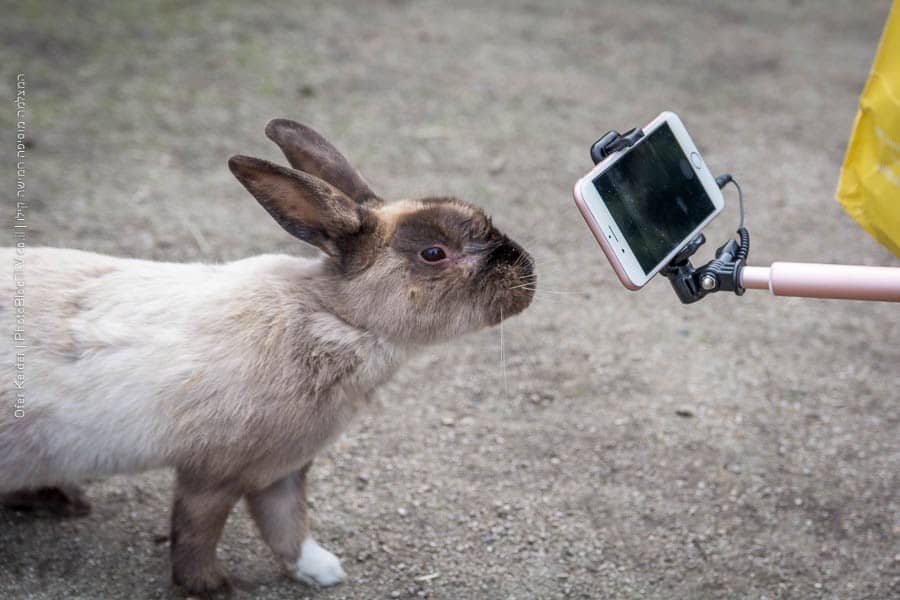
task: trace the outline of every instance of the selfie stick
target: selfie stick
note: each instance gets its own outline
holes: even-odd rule
[[[798,296],[802,297],[859,300],[900,302],[900,268],[783,262],[775,262],[769,267],[744,266],[740,273],[741,286],[747,289],[767,289],[777,296]]]
[[[730,239],[717,250],[715,259],[698,268],[692,265],[690,258],[706,241],[702,233],[683,248],[661,272],[669,281],[682,303],[693,303],[712,293],[720,291],[732,291],[737,295],[742,295],[746,289],[768,289],[775,295],[835,299],[900,302],[900,268],[806,263],[776,262],[769,267],[757,267],[745,265],[749,250],[749,233],[743,226],[743,207],[741,207],[741,225],[737,231],[740,241]],[[642,129],[634,128],[622,134],[611,130],[591,146],[590,155],[595,164],[614,153],[626,149],[643,137]],[[720,188],[733,181],[729,174],[715,178]]]

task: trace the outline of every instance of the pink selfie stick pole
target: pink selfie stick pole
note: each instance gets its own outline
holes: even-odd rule
[[[783,262],[775,262],[769,267],[744,266],[740,273],[741,283],[745,289],[767,289],[777,296],[789,296],[836,299],[900,302],[900,268],[884,267]]]

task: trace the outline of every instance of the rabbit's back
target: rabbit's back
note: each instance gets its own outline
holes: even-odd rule
[[[0,491],[176,464],[187,452],[207,452],[254,416],[279,422],[276,407],[248,408],[258,397],[297,394],[285,379],[291,375],[305,384],[316,365],[287,369],[284,354],[297,345],[289,339],[291,332],[318,347],[318,341],[301,333],[311,320],[322,319],[295,290],[315,263],[287,256],[262,256],[223,265],[161,263],[111,257],[71,250],[36,248],[26,250],[22,273],[24,314],[14,307],[15,282],[3,279],[0,327],[11,333],[19,323],[25,348],[16,349],[11,336],[4,336],[0,365],[6,384],[0,391]],[[16,251],[2,249],[0,259],[12,265]],[[18,373],[22,375],[19,388],[11,384]]]

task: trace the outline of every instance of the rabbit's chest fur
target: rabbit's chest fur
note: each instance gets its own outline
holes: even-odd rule
[[[265,255],[218,266],[137,261],[68,250],[30,249],[25,261],[26,336],[31,347],[25,352],[23,418],[16,418],[7,409],[0,416],[0,479],[10,488],[166,466],[207,471],[223,477],[269,479],[303,464],[344,428],[377,386],[390,377],[402,360],[402,349],[348,324],[318,304],[315,292],[318,262],[293,257]],[[0,364],[8,380],[16,369],[12,347],[4,349]],[[14,326],[12,306],[0,305],[0,320],[8,332]],[[4,406],[12,406],[12,392],[7,385],[0,394]],[[3,290],[5,303],[12,299],[12,287]]]

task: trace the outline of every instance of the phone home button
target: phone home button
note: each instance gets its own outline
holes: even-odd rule
[[[695,151],[690,153],[690,159],[695,168],[699,169],[702,168],[702,162],[700,156],[698,152]]]

